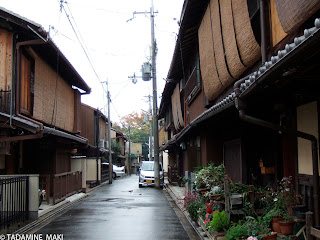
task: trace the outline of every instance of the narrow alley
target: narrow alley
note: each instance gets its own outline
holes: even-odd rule
[[[163,190],[155,188],[138,188],[138,176],[132,175],[114,180],[112,185],[106,184],[99,188],[83,201],[40,229],[34,233],[43,235],[50,234],[62,234],[64,239],[140,239],[190,239],[180,221],[166,197]]]

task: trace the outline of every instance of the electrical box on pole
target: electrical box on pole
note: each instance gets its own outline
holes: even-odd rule
[[[152,71],[152,67],[150,63],[146,62],[144,63],[143,64],[141,69],[142,75],[142,80],[146,81],[150,81],[151,79]]]

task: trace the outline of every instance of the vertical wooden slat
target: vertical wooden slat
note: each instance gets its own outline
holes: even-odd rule
[[[312,212],[307,212],[306,215],[306,232],[307,238],[308,240],[312,240],[311,231],[311,229],[313,222],[312,218],[313,214]]]

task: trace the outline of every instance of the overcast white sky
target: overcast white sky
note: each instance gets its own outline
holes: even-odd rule
[[[64,10],[60,11],[60,0],[0,0],[0,6],[5,8],[42,25],[45,30],[50,32],[51,37],[60,49],[83,78],[92,90],[92,94],[82,96],[82,102],[96,108],[107,111],[107,103],[106,96],[99,81],[109,81],[109,88],[112,100],[111,109],[111,121],[119,123],[119,116],[123,116],[135,111],[148,110],[147,95],[152,94],[152,81],[145,82],[138,78],[137,84],[133,84],[128,77],[134,74],[141,76],[141,65],[150,59],[151,31],[150,14],[138,14],[130,21],[126,22],[133,17],[133,12],[150,12],[151,0],[92,0],[88,1],[82,0],[65,0],[63,4],[75,29],[79,30],[78,36],[82,38],[96,72],[94,72],[74,33]],[[161,101],[160,97],[166,82],[162,78],[166,78],[170,65],[179,27],[177,22],[180,18],[183,0],[154,0],[154,10],[159,12],[155,18],[155,34],[158,48],[157,63],[158,107]],[[53,29],[48,26],[53,26]]]

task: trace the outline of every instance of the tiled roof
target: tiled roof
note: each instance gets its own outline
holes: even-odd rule
[[[265,62],[258,70],[249,75],[242,79],[243,81],[240,86],[240,92],[243,93],[249,91],[258,80],[267,73],[272,71],[272,70],[280,61],[288,56],[292,52],[300,46],[304,47],[303,46],[303,42],[304,43],[314,36],[315,34],[320,32],[320,18],[316,18],[314,25],[314,27],[304,30],[304,35],[295,38],[293,43],[287,44],[283,50],[279,50],[277,55],[271,57],[270,61]],[[169,140],[172,145],[172,141],[177,141],[181,139],[192,127],[204,121],[218,113],[234,104],[235,96],[235,92],[229,93],[229,95],[219,102],[201,114],[196,118],[187,126],[174,136],[174,140]]]

